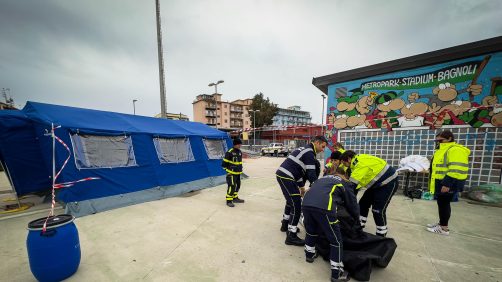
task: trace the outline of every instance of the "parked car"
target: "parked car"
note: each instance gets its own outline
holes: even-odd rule
[[[281,155],[286,156],[290,153],[290,149],[286,147],[285,147],[283,143],[271,143],[270,145],[266,147],[261,149],[261,155],[264,156],[266,155],[277,156]]]

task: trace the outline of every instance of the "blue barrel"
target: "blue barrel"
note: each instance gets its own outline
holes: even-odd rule
[[[56,281],[60,281],[69,277],[76,272],[80,263],[81,255],[79,239],[77,228],[73,222],[75,218],[71,215],[63,214],[62,215],[52,216],[48,218],[46,231],[44,233],[42,230],[46,217],[31,221],[28,225],[27,248],[29,259],[30,268],[36,279],[42,282]]]

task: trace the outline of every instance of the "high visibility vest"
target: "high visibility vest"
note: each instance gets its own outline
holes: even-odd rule
[[[435,180],[442,180],[447,176],[459,180],[466,180],[468,176],[468,168],[469,170],[468,158],[470,154],[470,150],[467,148],[454,142],[450,142],[446,143],[440,143],[440,146],[434,154],[432,162],[431,180],[429,186],[431,195],[435,193]]]
[[[370,155],[360,154],[355,156],[352,160],[350,168],[351,169],[350,182],[357,184],[357,189],[364,188],[369,188],[379,180],[385,173],[389,167],[386,161],[377,157]]]

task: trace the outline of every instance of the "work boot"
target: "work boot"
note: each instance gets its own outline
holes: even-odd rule
[[[288,230],[288,226],[289,220],[285,220],[284,218],[281,222],[281,226],[280,231],[282,232],[286,232]]]
[[[303,239],[299,238],[296,233],[289,231],[288,230],[287,235],[285,242],[286,245],[303,246],[304,246],[305,243]]]
[[[344,271],[344,272],[340,274],[338,278],[331,277],[331,282],[345,282],[350,280],[350,279],[349,275],[347,271]]]
[[[313,254],[310,253],[306,254],[306,262],[311,263],[313,263],[315,259],[316,258],[318,257],[318,253],[316,252]]]
[[[227,206],[230,207],[234,207],[235,205],[234,206],[233,202],[227,202]]]
[[[233,201],[235,203],[244,203],[245,201],[245,200],[238,198],[234,198]]]

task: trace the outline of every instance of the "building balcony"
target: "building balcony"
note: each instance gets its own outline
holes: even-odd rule
[[[230,111],[233,112],[238,112],[242,113],[244,111],[241,109],[231,108]]]
[[[229,118],[234,119],[242,120],[244,118],[241,116],[232,116]]]
[[[206,105],[205,109],[216,110],[217,107],[215,103],[214,105]]]

